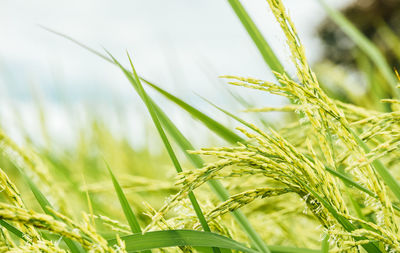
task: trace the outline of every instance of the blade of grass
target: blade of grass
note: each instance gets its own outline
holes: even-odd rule
[[[141,93],[145,103],[150,113],[154,123],[161,137],[164,144],[173,163],[177,173],[184,172],[180,164],[164,131],[159,120],[156,112],[152,105],[149,101],[149,98],[143,87],[137,74],[134,67],[129,54],[128,56],[136,83],[131,81],[132,85],[135,83],[138,90]],[[192,204],[202,226],[205,231],[209,232],[210,230],[198,203],[193,193],[194,192],[189,192],[189,197]],[[129,72],[127,76],[131,76]]]
[[[137,219],[133,211],[130,206],[128,201],[119,183],[113,173],[108,163],[104,160],[105,163],[111,177],[115,191],[117,194],[120,204],[122,208],[131,230],[134,233],[142,233],[141,228]],[[144,253],[151,253],[151,251],[149,250],[145,250]]]
[[[117,194],[119,201],[129,225],[132,232],[135,233],[142,233],[141,228],[135,215],[129,204],[129,203],[120,185],[114,175],[109,165],[106,161],[104,161],[113,183],[114,189]]]
[[[133,213],[132,209],[129,204],[128,200],[127,200],[123,191],[117,180],[112,172],[110,167],[106,161],[105,163],[107,168],[109,173],[110,173],[111,179],[113,183],[115,192],[116,192],[123,211],[124,211],[125,216],[130,228],[133,233],[141,233],[142,231],[134,213]]]
[[[393,177],[389,171],[380,160],[376,159],[372,162],[372,166],[378,173],[389,188],[394,194],[397,198],[399,201],[400,199],[400,185],[398,181]],[[369,147],[363,142],[353,130],[348,128],[347,130],[352,134],[359,146],[361,146],[365,153],[369,153],[370,151]]]
[[[114,62],[105,55],[96,50],[95,50],[80,42],[67,35],[56,31],[45,26],[39,24],[38,26],[43,29],[51,33],[55,34],[68,40],[74,43],[88,51],[92,53],[109,62],[110,63],[114,64]]]
[[[231,90],[227,89],[228,93],[233,97],[233,99],[243,106],[245,109],[255,108],[255,106],[236,93]],[[261,114],[254,114],[255,116],[265,128],[269,128],[269,127],[274,129],[274,126],[261,116]]]
[[[331,18],[353,41],[371,60],[374,63],[388,83],[394,96],[399,98],[400,94],[397,88],[397,80],[393,72],[382,54],[376,46],[364,35],[340,12],[329,7],[324,0],[318,0],[327,12]]]
[[[269,67],[273,71],[283,74],[285,73],[283,66],[276,55],[255,24],[250,17],[245,9],[242,5],[239,0],[227,0],[241,22],[245,28],[247,32],[257,47],[265,62]]]
[[[348,220],[337,212],[326,200],[309,187],[306,185],[303,186],[307,189],[308,193],[309,192],[327,209],[338,222],[342,225],[344,229],[350,232],[357,229],[358,228],[354,225]],[[375,243],[370,242],[361,246],[368,252],[371,253],[375,252],[379,253],[381,252]],[[358,237],[353,239],[357,240],[365,240],[368,238],[362,237]]]
[[[21,239],[25,241],[27,241],[27,238],[25,237],[23,232],[22,232],[18,229],[12,225],[5,221],[1,219],[0,220],[0,225],[2,226],[10,232],[15,235]]]
[[[377,196],[373,192],[359,184],[353,180],[348,176],[344,174],[325,165],[325,169],[333,175],[337,177],[343,181],[344,183],[354,187],[366,193],[371,196],[376,198]],[[309,155],[305,154],[305,157],[311,161],[314,162],[314,159]]]
[[[53,213],[48,210],[48,207],[52,207],[52,205],[38,188],[34,182],[29,178],[23,170],[23,169],[14,163],[14,165],[19,171],[26,181],[27,181],[28,185],[42,209],[46,214],[51,216],[55,219],[58,220],[60,219],[53,214]],[[63,240],[68,247],[71,251],[73,253],[80,253],[84,252],[82,248],[74,241],[68,238],[62,237]]]
[[[83,187],[85,187],[85,190],[84,190],[86,198],[89,211],[89,213],[91,216],[90,220],[91,220],[93,226],[95,226],[94,214],[92,202],[90,197],[89,190],[87,187],[87,185],[84,173],[83,174],[83,170],[82,173],[82,177]]]
[[[156,111],[160,121],[187,157],[192,164],[197,168],[202,168],[204,163],[200,156],[188,153],[188,150],[194,150],[194,148],[184,135],[179,131],[179,130],[157,104],[149,98],[149,102],[151,103],[153,107]],[[250,223],[244,214],[239,210],[235,210],[237,211],[232,212],[234,217],[241,227],[256,246],[258,250],[264,253],[269,253],[270,251],[263,241],[259,235],[252,227]],[[103,54],[89,47],[66,35],[52,30],[48,28],[41,26],[44,29],[66,39],[91,52],[109,62],[115,65],[113,61]],[[215,180],[210,180],[208,183],[213,191],[222,201],[226,201],[229,197],[229,193],[219,181]]]
[[[329,253],[329,234],[326,234],[325,232],[324,237],[322,241],[321,248],[321,253]]]
[[[322,251],[318,250],[303,248],[299,248],[280,246],[269,246],[269,249],[270,247],[272,253],[322,253],[320,252]]]
[[[164,96],[185,110],[189,113],[194,117],[202,122],[206,126],[211,130],[217,134],[222,138],[229,142],[235,143],[239,141],[240,142],[244,141],[242,138],[229,129],[192,106],[175,96],[156,85],[145,79],[141,78],[144,82]]]
[[[347,175],[343,174],[343,173],[332,169],[326,166],[325,165],[325,169],[333,175],[337,177],[343,181],[344,183],[354,187],[366,193],[370,196],[375,198],[379,197],[377,195],[368,189],[359,184],[353,180]],[[393,208],[398,211],[400,211],[400,207],[394,204],[392,204]],[[311,160],[310,157],[306,155],[307,158]],[[352,201],[353,198],[350,196]]]
[[[205,98],[200,96],[200,98],[201,98],[208,103],[225,114],[234,119],[240,123],[244,125],[253,130],[255,130],[255,128],[251,124],[237,116],[231,113],[216,105],[210,101]]]
[[[348,176],[338,171],[332,169],[326,166],[325,165],[325,169],[333,175],[337,177],[343,181],[344,183],[354,187],[368,194],[368,195],[372,197],[377,198],[377,195],[373,193],[373,192],[359,184],[353,180]],[[400,207],[394,204],[392,204],[393,208],[399,211],[400,211]],[[307,155],[305,156],[309,159],[310,159]]]
[[[283,66],[280,61],[275,54],[268,43],[263,36],[246,11],[242,5],[239,0],[228,0],[229,3],[237,16],[238,17],[260,52],[264,60],[271,70],[282,74],[285,73]],[[47,27],[40,25],[38,26],[43,29],[69,40],[74,43],[98,56],[111,63],[114,63],[110,58],[99,52],[76,40],[69,36],[51,29]]]
[[[251,253],[258,253],[258,251],[248,248],[233,240],[224,236],[210,232],[190,230],[167,230],[163,231],[155,231],[144,233],[145,234],[140,233],[121,237],[121,239],[125,241],[127,252],[134,252],[147,249],[154,249],[158,248],[182,246],[214,247],[237,250],[242,252]],[[111,244],[115,244],[117,240],[114,239],[107,241]]]
[[[283,246],[268,245],[268,246],[271,251],[271,253],[321,253],[321,250],[304,248],[300,248]],[[206,251],[207,248],[201,247],[195,247],[196,250],[201,252],[204,253],[209,253],[209,251]],[[224,253],[225,249],[222,249],[222,252]]]
[[[133,75],[122,66],[113,56],[109,54],[110,56],[123,72],[142,99],[146,106],[150,114],[154,124],[164,144],[177,172],[179,173],[183,171],[181,166],[164,131],[158,118],[157,113],[149,99],[149,98],[143,87],[134,67],[131,59],[128,53],[128,57],[130,62]],[[193,192],[189,192],[188,196],[194,209],[197,216],[204,231],[209,232],[211,231],[209,227],[198,202]],[[220,253],[220,250],[217,248],[213,248],[214,253]]]
[[[373,193],[373,192],[359,184],[346,175],[339,172],[326,166],[325,167],[325,168],[328,172],[342,180],[343,182],[356,188],[366,193],[371,196],[376,198],[376,194]]]
[[[252,253],[257,253],[258,251],[248,248],[237,242],[231,239],[215,233],[209,232],[190,230],[168,230],[164,231],[154,231],[143,234],[140,233],[121,237],[121,239],[125,241],[127,252],[134,252],[146,249],[152,249],[166,247],[182,246],[203,247],[218,247],[224,249],[230,249],[237,250],[241,252]],[[321,251],[315,250],[310,249],[279,246],[270,246],[273,253],[317,253]],[[116,239],[113,239],[108,241],[111,245],[116,243]]]

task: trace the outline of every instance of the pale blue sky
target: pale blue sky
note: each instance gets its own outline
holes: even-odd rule
[[[139,73],[173,92],[190,100],[195,104],[201,103],[194,93],[198,93],[220,104],[229,106],[230,101],[216,76],[226,74],[231,74],[269,79],[271,76],[265,64],[226,0],[204,0],[200,1],[188,0],[121,0],[117,1],[91,0],[84,1],[80,0],[59,1],[49,0],[28,1],[14,0],[0,0],[0,117],[5,121],[12,117],[7,102],[11,101],[20,107],[26,121],[30,116],[33,122],[35,117],[30,104],[32,86],[39,90],[47,106],[52,108],[55,122],[62,121],[57,94],[61,86],[64,94],[75,104],[86,103],[95,103],[106,108],[110,106],[114,99],[138,112],[142,107],[135,102],[137,98],[118,69],[67,41],[39,28],[38,23],[71,36],[99,50],[105,47],[123,62],[126,62],[125,49],[133,53],[136,66]],[[324,18],[324,12],[319,6],[317,0],[285,0],[305,46],[309,60],[315,61],[320,53],[321,47],[314,34],[315,26]],[[288,52],[281,33],[273,18],[265,0],[247,0],[242,1],[267,39],[290,71]],[[282,101],[274,97],[269,97],[262,94],[251,98],[259,104],[271,105]],[[348,0],[330,0],[330,4],[337,7],[343,5]],[[175,112],[175,108],[166,106],[168,110]]]

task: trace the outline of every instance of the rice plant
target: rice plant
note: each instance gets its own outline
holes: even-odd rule
[[[0,183],[2,191],[0,206],[0,250],[6,252],[266,252],[400,252],[399,227],[400,191],[398,163],[400,139],[399,88],[399,76],[392,72],[375,47],[338,13],[326,7],[333,18],[377,65],[391,96],[378,101],[388,104],[389,110],[377,110],[343,102],[329,95],[307,61],[305,49],[281,0],[266,0],[286,39],[296,71],[295,77],[287,73],[239,1],[228,1],[247,30],[276,79],[272,81],[230,75],[222,76],[229,84],[244,89],[252,89],[287,98],[288,104],[282,107],[247,108],[248,113],[256,113],[261,119],[263,113],[278,111],[290,114],[290,119],[281,126],[260,126],[242,119],[235,114],[207,101],[223,114],[238,122],[242,127],[230,129],[200,110],[139,75],[129,54],[130,67],[125,67],[109,52],[98,52],[62,34],[58,33],[111,63],[120,70],[145,105],[166,152],[157,155],[147,150],[134,150],[123,140],[118,139],[103,125],[95,120],[90,127],[92,135],[88,136],[83,131],[81,142],[75,149],[62,154],[30,145],[19,146],[0,128]],[[180,107],[226,141],[226,146],[195,148],[187,137],[182,134],[160,105],[147,94],[146,87],[152,88]],[[176,173],[172,176],[162,170],[162,166],[173,168]],[[90,145],[92,153],[85,152]]]

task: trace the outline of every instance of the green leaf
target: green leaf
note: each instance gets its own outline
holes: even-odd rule
[[[142,85],[140,79],[137,74],[134,67],[130,57],[128,56],[132,69],[133,75],[122,66],[113,56],[109,54],[114,61],[121,69],[140,96],[145,104],[158,131],[160,136],[175,167],[177,172],[179,173],[183,171],[181,166],[164,131],[158,118],[158,115]],[[199,204],[193,192],[189,192],[188,196],[194,209],[197,216],[204,231],[209,232],[211,231],[209,227]],[[214,253],[220,253],[220,250],[217,248],[213,248]]]
[[[25,241],[27,241],[27,239],[28,238],[24,237],[24,233],[22,232],[18,229],[12,225],[1,219],[0,220],[0,225],[2,226],[10,232],[15,235],[21,239]]]
[[[325,165],[324,165],[326,170],[333,175],[337,177],[343,181],[346,184],[350,186],[352,186],[366,193],[371,196],[376,198],[377,197],[373,192],[359,184],[353,180],[348,176],[344,174]],[[305,153],[305,157],[309,160],[313,162],[314,162],[314,160],[310,155],[306,154]]]
[[[345,16],[338,11],[329,7],[324,0],[318,0],[325,9],[330,17],[353,41],[371,60],[376,66],[388,83],[391,89],[394,96],[399,97],[399,90],[396,88],[397,84],[397,80],[392,70],[385,59],[385,58],[376,46],[354,26]]]
[[[342,173],[325,166],[325,169],[333,175],[337,177],[343,181],[343,182],[360,190],[366,193],[372,197],[377,198],[378,196],[374,193],[368,189],[361,185],[356,182],[348,176]],[[400,211],[400,207],[394,204],[392,204],[393,208],[399,211]],[[308,157],[307,154],[306,157]]]
[[[119,201],[132,232],[135,233],[141,233],[141,229],[137,219],[129,204],[129,203],[120,185],[114,175],[108,163],[105,160],[105,163],[111,177],[115,191],[117,194]]]
[[[31,190],[42,209],[46,214],[52,216],[54,219],[59,220],[59,218],[53,214],[53,213],[48,210],[48,207],[52,207],[52,205],[38,188],[34,182],[29,178],[23,170],[23,169],[18,166],[14,163],[14,165],[20,172],[27,182]],[[68,247],[71,251],[73,253],[79,253],[84,252],[82,248],[74,241],[68,238],[62,237],[63,240]]]
[[[105,55],[96,50],[95,50],[80,42],[67,35],[56,31],[47,27],[42,25],[38,25],[38,26],[47,31],[51,33],[55,34],[68,40],[74,43],[88,51],[92,53],[109,62],[110,63],[114,64],[114,62]]]
[[[233,240],[215,233],[202,231],[188,230],[168,230],[164,231],[153,231],[142,234],[140,233],[122,237],[120,238],[125,241],[127,252],[134,252],[149,249],[154,249],[168,247],[184,246],[201,247],[214,247],[237,250],[242,252],[251,253],[258,253],[258,251],[248,248]],[[114,238],[113,240],[109,240],[109,244],[113,245],[117,242]]]
[[[201,247],[216,247],[221,248],[224,253],[224,249],[231,249],[241,251],[239,252],[257,253],[258,251],[248,248],[232,239],[215,233],[190,230],[168,230],[164,231],[158,231],[148,232],[144,234],[135,234],[122,237],[120,238],[125,241],[127,252],[134,252],[146,249],[153,249],[166,247],[187,246],[191,246],[197,249]],[[317,250],[280,246],[269,246],[272,253],[318,253],[321,251]],[[112,245],[116,243],[115,239],[107,241]],[[207,252],[207,250],[200,250],[203,252]]]
[[[284,74],[285,72],[283,66],[273,51],[268,43],[263,36],[242,5],[239,0],[228,0],[229,3],[251,38],[257,47],[264,60],[271,70],[279,73]]]
[[[130,206],[128,201],[119,183],[113,173],[109,165],[106,161],[104,161],[112,179],[113,185],[118,197],[119,201],[132,232],[135,233],[140,233],[142,232],[140,226],[136,217],[133,211]],[[145,253],[151,253],[150,249],[145,251]]]
[[[325,168],[328,172],[342,180],[343,182],[356,188],[366,193],[371,196],[376,198],[376,196],[373,192],[359,184],[346,175],[339,172],[326,166],[325,167]]]
[[[256,130],[253,125],[244,120],[237,116],[232,113],[229,112],[216,105],[210,101],[203,97],[201,97],[202,99],[214,107],[230,117],[234,119],[240,123],[244,125],[253,130]]]
[[[270,247],[272,253],[321,253],[321,251],[319,250],[310,249],[304,248],[300,248],[281,246],[269,246],[269,249]]]
[[[245,141],[243,139],[232,131],[215,120],[211,118],[199,110],[190,105],[177,97],[166,91],[153,83],[141,78],[144,82],[157,91],[189,113],[195,118],[199,120],[206,126],[211,130],[227,141],[233,143]]]
[[[398,181],[393,177],[389,171],[380,160],[376,159],[372,162],[372,167],[376,170],[386,184],[391,190],[397,198],[399,201],[400,199],[400,185]],[[348,131],[352,134],[356,141],[362,148],[365,152],[365,153],[369,153],[370,151],[369,147],[364,143],[352,129],[347,128]]]
[[[324,233],[324,237],[322,241],[321,248],[321,253],[329,253],[329,234]]]
[[[23,174],[24,177],[26,181],[27,181],[30,188],[35,197],[42,209],[45,213],[54,217],[53,213],[51,213],[48,209],[48,207],[52,207],[50,203],[40,190],[37,187],[31,179],[25,174]]]
[[[334,207],[331,206],[330,203],[313,190],[307,185],[302,185],[327,209],[338,222],[342,225],[344,229],[350,232],[357,229],[358,228],[354,225],[348,220],[337,212]],[[375,243],[370,242],[361,246],[368,252],[371,253],[377,253],[381,252]],[[354,237],[355,240],[365,240],[368,238],[362,237],[358,237],[356,238]]]
[[[256,106],[243,98],[243,97],[231,90],[227,89],[228,93],[233,97],[233,99],[243,106],[245,109],[255,108]],[[274,126],[264,118],[263,118],[261,114],[257,113],[255,114],[253,114],[260,122],[264,127],[265,128],[273,128],[274,130]],[[208,102],[206,98],[200,97],[204,100]]]

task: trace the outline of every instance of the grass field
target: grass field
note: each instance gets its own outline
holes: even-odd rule
[[[201,108],[196,108],[163,88],[161,84],[152,83],[136,72],[133,57],[128,53],[129,66],[125,66],[108,51],[99,52],[59,32],[48,30],[91,52],[101,61],[108,61],[111,68],[118,68],[132,89],[140,98],[150,116],[152,133],[156,133],[161,152],[154,152],[149,145],[133,149],[126,137],[117,136],[105,123],[94,116],[78,131],[76,143],[70,147],[55,147],[51,139],[46,140],[49,145],[37,145],[28,139],[20,146],[0,126],[0,183],[1,187],[0,218],[0,250],[6,252],[245,252],[251,253],[382,252],[400,252],[399,216],[400,206],[400,194],[399,147],[400,143],[399,76],[388,64],[376,45],[372,43],[338,12],[330,8],[321,1],[330,17],[358,47],[358,72],[366,76],[366,89],[358,95],[347,82],[345,70],[341,66],[317,65],[315,73],[307,61],[306,52],[287,11],[281,0],[266,0],[285,37],[296,72],[294,76],[289,75],[280,61],[238,0],[228,1],[274,75],[275,80],[260,80],[254,77],[220,76],[227,84],[287,98],[287,104],[282,107],[253,108],[249,102],[236,95],[234,99],[248,107],[247,112],[254,115],[254,123],[240,118],[237,113],[204,98],[220,115],[228,117],[240,127],[225,125]],[[210,133],[203,138],[209,140],[214,133],[226,143],[217,147],[194,147],[189,136],[184,136],[161,105],[146,92],[151,88],[206,127]],[[270,122],[265,119],[266,112],[281,112],[279,122]],[[48,136],[44,126],[42,136]]]

